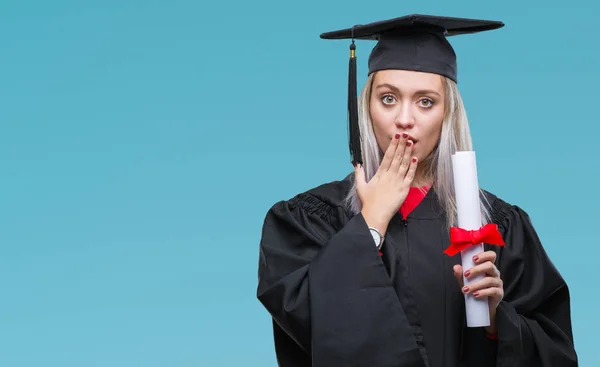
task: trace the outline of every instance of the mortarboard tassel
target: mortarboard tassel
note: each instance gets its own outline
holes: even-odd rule
[[[350,48],[349,73],[348,98],[348,107],[349,129],[349,146],[353,165],[360,164],[362,165],[361,140],[358,119],[357,92],[357,75],[356,56],[355,51],[356,47],[353,39]]]

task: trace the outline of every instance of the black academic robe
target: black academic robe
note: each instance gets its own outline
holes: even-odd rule
[[[557,366],[564,367],[577,366],[570,319],[570,297],[567,285],[546,254],[526,213],[517,206],[513,206],[486,192],[493,209],[493,220],[500,228],[506,247],[486,246],[498,253],[496,263],[504,283],[504,298],[497,310],[498,341],[488,338],[483,328],[466,328],[464,297],[453,274],[453,265],[461,263],[460,254],[452,257],[442,253],[449,244],[449,235],[433,188],[405,221],[399,213],[390,221],[380,256],[362,214],[352,215],[343,207],[343,200],[351,185],[350,176],[342,180],[325,184],[274,205],[266,214],[260,246],[258,298],[272,317],[275,348],[278,364],[283,367],[386,367],[417,366],[440,367],[471,366],[542,367]]]

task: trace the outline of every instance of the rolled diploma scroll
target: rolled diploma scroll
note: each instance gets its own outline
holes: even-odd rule
[[[480,208],[479,186],[477,173],[475,151],[458,151],[452,157],[454,183],[457,211],[457,221],[458,227],[467,230],[476,230],[482,227]],[[488,301],[487,297],[481,299],[477,299],[471,294],[465,294],[465,300],[467,327],[482,327],[490,325],[490,319]],[[467,248],[461,252],[463,272],[471,268],[475,265],[472,259],[474,255],[484,251],[484,247],[482,243]],[[465,286],[483,279],[485,274],[469,280],[463,276],[463,281]]]

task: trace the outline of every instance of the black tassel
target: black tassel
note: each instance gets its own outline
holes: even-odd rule
[[[349,130],[349,147],[353,165],[360,164],[362,165],[361,140],[358,120],[357,91],[357,70],[354,39],[350,47],[349,73],[348,96],[348,108]]]

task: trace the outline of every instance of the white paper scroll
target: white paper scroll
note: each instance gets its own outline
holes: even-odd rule
[[[467,230],[475,230],[481,228],[482,222],[480,208],[479,186],[477,173],[475,151],[460,151],[452,156],[454,182],[457,210],[458,227]],[[482,327],[490,325],[490,319],[488,301],[487,297],[481,299],[477,299],[471,294],[466,294],[465,299],[467,327]],[[471,268],[475,265],[472,259],[474,255],[484,251],[483,243],[468,248],[461,252],[463,272]],[[479,280],[483,279],[485,274],[468,280],[463,276],[464,285],[466,286]]]

